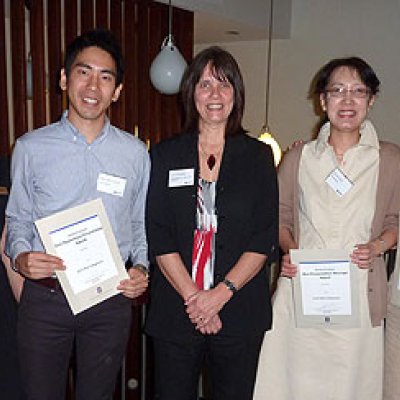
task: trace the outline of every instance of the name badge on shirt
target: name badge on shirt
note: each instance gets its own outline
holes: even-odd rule
[[[117,196],[121,197],[123,196],[126,184],[126,178],[122,178],[117,176],[113,176],[108,174],[103,173],[99,173],[97,181],[97,191]]]
[[[193,167],[188,169],[184,169],[170,170],[169,173],[168,187],[173,187],[190,186],[194,185],[194,171]]]
[[[335,168],[327,177],[325,181],[331,188],[339,197],[343,197],[353,186],[353,184],[350,180],[339,168]]]

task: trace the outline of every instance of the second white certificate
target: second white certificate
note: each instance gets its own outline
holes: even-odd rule
[[[350,273],[350,262],[347,260],[337,260],[333,261],[318,261],[300,262],[298,271],[300,278],[302,290],[301,290],[303,309],[305,315],[351,315],[351,296]]]
[[[348,250],[324,250],[291,250],[290,254],[292,263],[297,265],[299,271],[293,281],[293,297],[295,310],[296,326],[301,327],[350,328],[359,326],[359,307],[358,288],[356,276],[357,267],[350,262]]]

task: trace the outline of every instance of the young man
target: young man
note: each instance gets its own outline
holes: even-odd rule
[[[131,307],[130,299],[139,296],[146,290],[148,283],[147,268],[148,264],[144,222],[144,210],[149,171],[149,159],[145,145],[133,136],[111,125],[105,113],[111,103],[117,101],[122,89],[123,62],[120,48],[111,33],[103,30],[93,30],[75,39],[67,49],[59,86],[68,94],[69,106],[59,122],[28,133],[17,140],[12,159],[12,188],[6,213],[7,223],[6,251],[12,260],[14,269],[25,278],[19,309],[17,340],[24,387],[29,400],[59,400],[64,398],[67,372],[72,350],[76,347],[76,400],[110,400],[129,334]],[[57,280],[53,278],[55,271],[66,269],[60,258],[46,254],[34,225],[35,220],[78,205],[97,198],[102,199],[124,262],[130,260],[133,266],[128,271],[129,279],[122,281],[118,287],[122,294],[113,297],[77,315],[73,315]],[[113,191],[103,182],[108,178],[118,190]]]

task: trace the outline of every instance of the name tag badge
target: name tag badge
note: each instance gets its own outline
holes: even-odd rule
[[[169,173],[168,187],[175,187],[190,186],[194,185],[194,171],[193,167],[188,169],[184,169],[170,170]]]
[[[113,176],[108,174],[103,173],[99,173],[97,181],[97,191],[121,197],[123,196],[126,185],[126,178],[122,178],[117,176]]]
[[[329,174],[325,180],[325,181],[331,188],[339,197],[343,197],[353,186],[353,184],[347,176],[338,168],[336,168]]]

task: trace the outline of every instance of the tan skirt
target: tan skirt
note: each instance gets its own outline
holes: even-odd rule
[[[361,327],[356,329],[308,329],[295,327],[291,280],[286,278],[280,278],[274,301],[274,318],[273,329],[265,336],[260,356],[255,389],[254,400],[382,400],[383,362],[383,327],[372,328],[369,316],[366,292],[366,274],[361,272],[359,276],[360,293]]]
[[[384,375],[384,400],[400,400],[400,308],[390,304],[388,306],[388,313],[386,322],[385,343],[385,352]]]

